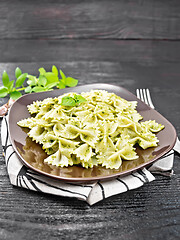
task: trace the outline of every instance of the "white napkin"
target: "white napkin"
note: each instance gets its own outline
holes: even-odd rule
[[[129,175],[124,177],[120,177],[115,179],[104,182],[99,181],[95,183],[91,184],[77,184],[67,183],[44,176],[37,173],[28,168],[22,164],[15,152],[10,141],[9,136],[8,130],[7,117],[4,117],[2,121],[1,130],[1,139],[4,152],[5,160],[9,177],[11,184],[16,186],[21,187],[32,190],[65,197],[74,197],[86,201],[90,206],[104,199],[117,194],[121,193],[140,187],[146,183],[153,181],[155,178],[151,173],[156,173],[168,176],[171,176],[173,173],[172,167],[173,167],[174,154],[174,150],[171,150],[167,155],[163,157],[152,165],[148,170],[145,168]],[[176,151],[180,153],[180,145],[178,139],[175,147]]]

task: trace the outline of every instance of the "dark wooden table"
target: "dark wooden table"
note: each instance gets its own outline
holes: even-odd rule
[[[149,88],[157,110],[169,120],[175,127],[180,138],[180,4],[179,0],[125,1],[106,0],[98,1],[79,0],[69,1],[62,0],[57,1],[49,0],[40,1],[0,0],[0,74],[6,69],[12,79],[17,65],[25,72],[37,75],[39,67],[44,67],[48,70],[54,64],[69,75],[79,79],[79,85],[90,83],[97,83],[101,82],[114,84],[124,87],[135,94],[136,88]],[[12,186],[9,181],[4,160],[2,154],[2,146],[0,146],[0,239],[52,239],[122,239],[126,240],[133,239],[179,239],[180,235],[180,157],[176,154],[174,165],[174,175],[170,178],[161,176],[157,176],[156,180],[138,189],[109,198],[90,207],[84,202],[73,199],[54,196],[30,191]],[[1,105],[8,100],[0,99]]]

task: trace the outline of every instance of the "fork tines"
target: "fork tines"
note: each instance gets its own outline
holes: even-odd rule
[[[136,92],[137,96],[140,100],[144,102],[152,108],[154,109],[154,106],[152,102],[149,89],[137,89]]]

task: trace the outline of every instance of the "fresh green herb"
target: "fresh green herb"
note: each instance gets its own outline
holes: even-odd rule
[[[74,98],[77,104],[83,103],[83,102],[87,101],[85,98],[80,95],[75,95]]]
[[[66,96],[62,98],[61,105],[64,106],[75,106],[76,104],[75,99],[71,97],[67,96]]]
[[[60,70],[60,74],[62,78],[60,83],[59,88],[61,88],[61,86],[65,86],[72,87],[76,86],[78,82],[78,80],[70,77],[66,77],[64,73],[63,74],[62,70]]]
[[[82,103],[86,101],[86,99],[80,95],[74,95],[74,98],[69,96],[66,96],[62,98],[61,105],[64,106],[73,106],[71,107],[75,106],[80,105],[78,104]]]
[[[58,70],[56,66],[54,65],[52,66],[52,70],[51,72],[47,72],[44,68],[39,68],[39,75],[38,77],[31,75],[27,73],[22,73],[21,69],[18,66],[15,70],[15,80],[10,81],[9,76],[6,71],[3,72],[2,77],[3,86],[0,87],[0,97],[2,98],[7,96],[8,95],[14,100],[23,95],[21,94],[28,93],[37,92],[50,91],[54,89],[54,88],[58,88],[61,89],[67,87],[74,87],[78,84],[78,80],[71,77],[66,77],[62,70]],[[78,99],[76,99],[76,104],[78,100]],[[81,100],[79,98],[79,102],[79,104]],[[60,75],[59,77],[59,73],[60,71]]]

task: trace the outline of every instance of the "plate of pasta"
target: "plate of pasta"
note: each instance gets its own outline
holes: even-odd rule
[[[16,101],[11,108],[9,114],[9,131],[12,144],[20,160],[29,168],[39,173],[62,181],[71,182],[91,182],[99,180],[108,180],[116,177],[125,175],[151,164],[172,149],[175,143],[176,137],[176,132],[172,124],[159,113],[138,99],[131,93],[122,87],[108,84],[94,84],[84,85],[72,88],[55,90],[54,91],[28,94],[23,96]]]

